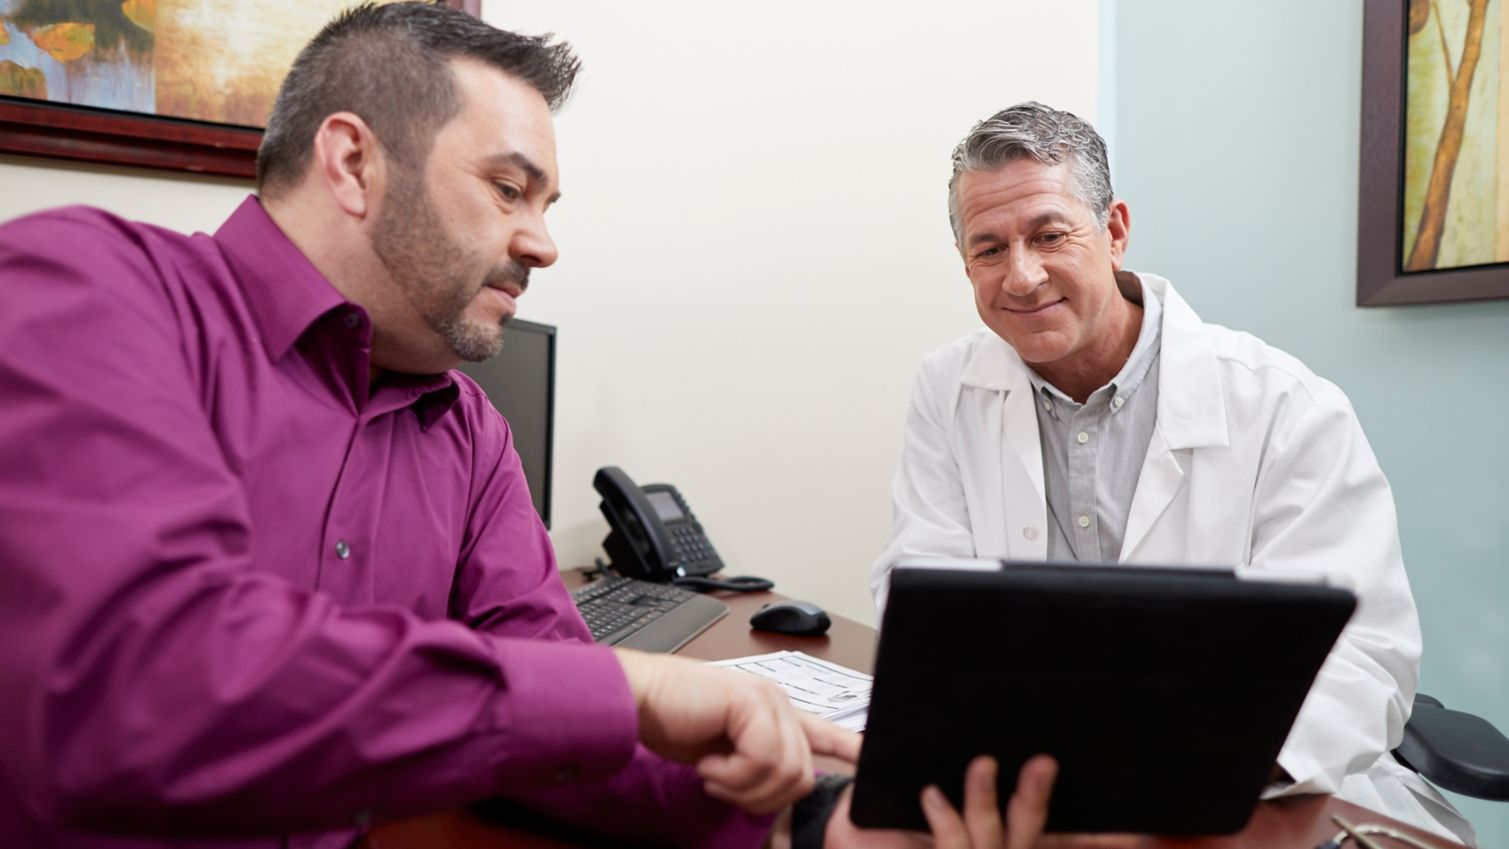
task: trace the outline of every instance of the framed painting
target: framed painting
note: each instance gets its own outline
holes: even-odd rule
[[[1505,0],[1367,0],[1364,10],[1357,302],[1361,306],[1431,303],[1509,297],[1509,22],[1504,13]]]
[[[255,155],[276,91],[299,49],[332,17],[358,0],[0,0],[0,152],[250,178],[255,174]],[[479,15],[481,0],[447,0],[446,5]]]

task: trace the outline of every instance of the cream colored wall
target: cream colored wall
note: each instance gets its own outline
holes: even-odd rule
[[[784,591],[861,621],[874,621],[865,581],[890,525],[889,488],[912,377],[922,354],[978,326],[944,215],[949,151],[974,121],[1018,100],[1034,98],[1096,118],[1098,4],[1001,0],[901,6],[854,2],[729,4],[698,2],[617,3],[556,0],[508,4],[487,0],[483,17],[497,25],[529,32],[552,30],[575,44],[585,63],[578,93],[558,118],[564,198],[550,218],[562,255],[557,267],[537,274],[519,314],[560,327],[553,534],[564,566],[590,563],[606,530],[589,483],[596,467],[616,463],[642,482],[672,481],[682,488],[733,572],[768,576]],[[62,203],[90,203],[183,230],[213,230],[245,194],[244,184],[0,157],[0,219]]]
[[[0,155],[0,221],[43,209],[72,204],[88,204],[104,208],[129,218],[147,221],[186,232],[202,231],[213,232],[250,191],[250,182],[165,172],[70,163],[65,161]]]
[[[551,216],[562,259],[523,299],[520,315],[561,326],[554,535],[563,565],[591,562],[606,531],[590,481],[596,467],[616,463],[641,482],[669,481],[681,488],[733,572],[772,577],[781,591],[862,621],[874,621],[866,577],[890,527],[889,490],[914,371],[924,353],[979,326],[945,216],[950,151],[976,120],[1019,100],[1036,97],[1093,118],[1097,99],[1097,3],[1002,0],[908,4],[774,0],[757,3],[553,1],[483,5],[490,23],[527,32],[554,31],[576,44],[585,64],[579,90],[557,120],[565,197]]]

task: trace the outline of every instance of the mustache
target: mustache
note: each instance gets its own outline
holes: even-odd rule
[[[487,276],[484,281],[485,286],[499,288],[507,284],[516,284],[521,293],[527,290],[529,284],[530,268],[516,261],[509,261],[508,263],[495,267]]]

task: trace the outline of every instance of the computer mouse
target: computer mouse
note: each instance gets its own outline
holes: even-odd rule
[[[789,600],[766,604],[751,616],[750,624],[753,629],[796,635],[821,635],[829,629],[831,622],[829,615],[819,607],[809,602],[794,600]]]

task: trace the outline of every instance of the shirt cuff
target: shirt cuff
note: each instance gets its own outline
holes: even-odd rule
[[[1274,782],[1267,785],[1261,795],[1262,800],[1300,794],[1335,793],[1337,789],[1332,782],[1328,781],[1316,759],[1302,754],[1300,741],[1286,741],[1277,759],[1277,763],[1290,777],[1286,780]],[[1296,733],[1291,729],[1291,735]]]
[[[492,641],[501,681],[493,706],[497,748],[496,762],[500,789],[600,779],[622,769],[634,755],[638,734],[637,708],[621,666],[611,648],[599,645],[498,638]]]

